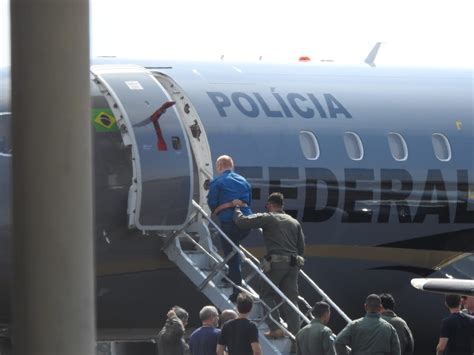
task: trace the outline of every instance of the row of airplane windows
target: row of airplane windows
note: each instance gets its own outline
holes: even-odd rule
[[[309,160],[317,160],[320,156],[320,150],[318,140],[314,133],[310,131],[301,131],[299,137],[300,145],[305,158]],[[355,161],[363,160],[364,156],[364,147],[360,136],[354,132],[345,132],[343,137],[345,148],[349,158]],[[393,159],[397,161],[406,161],[408,158],[408,148],[404,137],[398,133],[392,132],[387,135],[388,145]],[[451,147],[449,141],[445,135],[440,133],[434,133],[432,136],[432,145],[434,154],[439,161],[445,162],[450,161],[452,156],[451,151]]]

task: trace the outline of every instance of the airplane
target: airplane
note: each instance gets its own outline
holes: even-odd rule
[[[424,291],[445,294],[458,294],[462,296],[474,296],[474,280],[453,279],[431,278],[416,278],[411,280],[411,283],[414,288]]]
[[[419,293],[409,285],[413,277],[474,277],[474,146],[472,69],[438,69],[404,68],[362,65],[340,66],[336,63],[295,62],[291,64],[211,62],[180,62],[110,58],[94,58],[91,68],[91,123],[94,139],[95,197],[95,242],[97,281],[97,321],[99,332],[126,329],[157,329],[161,327],[167,310],[175,303],[187,308],[196,325],[198,309],[209,302],[161,251],[164,242],[155,231],[174,231],[189,217],[193,199],[205,205],[207,181],[212,178],[212,164],[219,155],[228,154],[234,158],[237,171],[252,183],[253,211],[263,211],[268,193],[280,190],[285,196],[285,210],[302,222],[307,244],[305,270],[330,297],[353,319],[363,316],[363,302],[369,293],[392,293],[397,302],[395,311],[407,321],[414,333],[417,352],[432,351],[436,345],[439,323],[445,313],[441,296]],[[9,252],[11,241],[11,122],[9,89],[1,91],[0,111],[0,322],[8,326],[10,319],[9,283],[12,260]],[[256,256],[265,254],[261,236],[253,231],[242,244]],[[198,153],[191,144],[192,139],[208,146],[207,175],[197,168]],[[300,292],[311,304],[321,299],[311,290],[302,286]],[[8,68],[1,71],[0,87],[8,88],[10,77]],[[336,333],[346,324],[334,315],[330,325]],[[161,109],[160,113],[148,124],[142,123]],[[138,199],[140,208],[136,210],[128,207]],[[182,123],[190,118],[194,123],[187,129]],[[135,141],[127,134],[134,131]]]

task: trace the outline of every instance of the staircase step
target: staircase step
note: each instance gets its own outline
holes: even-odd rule
[[[291,349],[291,340],[287,337],[279,339],[272,339],[271,342],[274,347],[278,349],[281,353],[282,354],[289,354]]]
[[[211,262],[211,261],[207,255],[200,251],[186,251],[185,253],[192,261],[194,265],[200,269],[212,269]]]

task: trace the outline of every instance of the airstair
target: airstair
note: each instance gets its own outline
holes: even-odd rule
[[[229,309],[234,309],[235,305],[228,300],[234,286],[239,288],[241,292],[247,292],[254,300],[254,305],[250,317],[258,326],[260,336],[259,340],[264,354],[289,354],[291,341],[295,339],[295,335],[289,332],[281,319],[273,319],[270,313],[274,310],[264,303],[253,285],[258,285],[263,282],[267,283],[282,300],[274,309],[280,308],[285,303],[299,315],[303,326],[309,323],[312,318],[311,313],[302,311],[282,293],[260,269],[259,260],[243,247],[235,244],[228,237],[210,217],[199,204],[193,201],[194,213],[190,216],[189,225],[192,231],[196,230],[195,223],[202,223],[201,233],[189,232],[186,226],[170,235],[163,248],[166,254],[212,303],[220,310]],[[243,262],[243,285],[240,287],[232,282],[226,275],[226,263],[234,254],[239,254]],[[233,252],[225,259],[219,254],[217,249],[213,246],[208,250],[201,245],[212,245],[212,234],[208,227],[215,231],[215,234],[225,239],[233,247]],[[299,270],[300,279],[306,282],[348,322],[350,322],[350,318],[324,293],[304,271]],[[273,320],[285,334],[285,338],[279,339],[268,339],[263,335],[268,329],[267,321]],[[202,239],[209,240],[202,244]],[[308,304],[304,299],[300,299],[304,303]]]
[[[261,299],[256,289],[263,283],[267,283],[282,300],[274,309],[286,304],[298,314],[303,326],[311,321],[310,305],[302,298],[299,303],[307,304],[307,312],[302,311],[282,293],[260,269],[259,260],[243,247],[234,244],[212,219],[206,204],[207,187],[212,176],[212,159],[206,134],[197,112],[179,85],[166,75],[136,66],[106,66],[100,65],[91,67],[91,77],[106,99],[116,119],[122,135],[124,146],[131,146],[133,169],[133,180],[129,191],[128,208],[128,228],[140,229],[146,236],[163,237],[163,250],[169,258],[219,310],[234,309],[235,305],[228,300],[234,286],[252,296],[254,304],[250,318],[258,325],[260,344],[265,355],[286,355],[290,352],[291,340],[295,340],[295,334],[290,333],[281,319],[273,319],[271,315],[272,309]],[[226,275],[227,261],[236,253],[242,258],[243,286],[235,285]],[[300,281],[306,282],[348,322],[349,318],[314,282],[307,274],[300,270]],[[286,336],[280,339],[268,339],[263,334],[268,328],[268,321],[274,321]],[[219,252],[215,242],[224,238],[233,247],[233,252],[224,259]],[[166,116],[160,117],[167,110]],[[171,136],[171,141],[165,142]]]

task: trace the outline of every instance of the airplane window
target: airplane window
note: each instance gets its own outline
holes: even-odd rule
[[[347,154],[351,159],[356,161],[361,160],[362,160],[364,155],[364,151],[361,139],[360,140],[360,136],[353,132],[345,132],[344,135],[344,142]]]
[[[182,147],[181,144],[179,137],[177,137],[173,136],[172,139],[172,145],[174,150],[181,150]]]
[[[439,161],[447,161],[451,160],[451,149],[450,144],[446,136],[440,133],[434,133],[432,136],[432,143],[435,154]]]
[[[9,113],[0,113],[0,153],[6,154],[10,154],[11,152],[11,140],[9,139],[10,135],[10,126],[11,114]]]
[[[320,154],[319,145],[316,137],[312,132],[308,131],[301,131],[299,137],[300,145],[303,153],[306,159],[310,160],[314,160],[318,159]]]
[[[388,141],[391,153],[394,159],[398,161],[403,161],[407,160],[408,156],[408,152],[407,145],[405,140],[401,135],[397,133],[392,132],[388,134]]]

